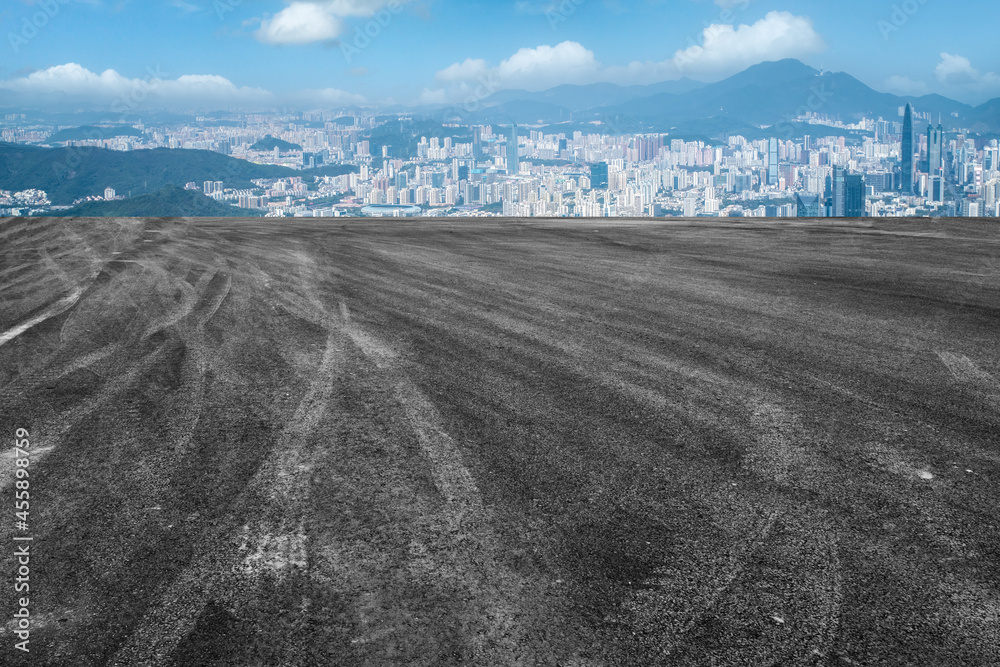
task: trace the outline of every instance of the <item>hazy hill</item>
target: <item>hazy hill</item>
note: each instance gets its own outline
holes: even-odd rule
[[[91,147],[67,148],[46,148],[0,143],[0,189],[17,191],[32,188],[45,190],[54,204],[67,205],[82,197],[103,194],[105,187],[111,187],[121,194],[139,195],[154,192],[169,184],[181,186],[190,181],[201,183],[206,180],[223,181],[227,187],[252,188],[251,179],[320,176],[357,171],[356,166],[336,165],[314,170],[297,170],[275,165],[261,165],[204,150],[172,149],[163,148],[122,152]]]
[[[285,141],[269,135],[255,143],[250,147],[252,150],[265,151],[273,151],[276,147],[281,151],[302,151],[301,145]]]
[[[417,153],[417,147],[422,137],[443,139],[447,138],[467,143],[473,141],[467,128],[446,127],[435,120],[406,120],[392,119],[376,127],[364,136],[369,140],[371,156],[381,157],[383,146],[389,146],[389,155],[396,158],[415,157]]]
[[[52,213],[53,215],[83,217],[259,217],[263,215],[260,211],[238,208],[229,204],[218,202],[197,191],[186,190],[174,185],[166,185],[156,192],[124,200],[87,202],[64,211]]]
[[[688,80],[671,81],[645,86],[623,86],[601,83],[584,86],[564,85],[543,91],[505,90],[497,92],[471,111],[455,107],[439,109],[434,117],[459,115],[463,121],[476,123],[585,124],[596,121],[613,127],[611,131],[635,133],[646,131],[702,133],[704,128],[712,128],[716,136],[780,124],[787,130],[789,120],[809,110],[851,123],[863,116],[897,121],[899,108],[910,102],[919,112],[942,116],[946,128],[971,122],[979,132],[1000,131],[1000,101],[994,100],[976,108],[936,94],[917,97],[895,95],[878,91],[845,72],[821,72],[793,58],[779,61],[760,63],[719,82],[702,84]]]
[[[128,136],[138,137],[142,136],[142,132],[133,127],[120,125],[111,127],[93,126],[84,126],[73,128],[67,128],[56,132],[47,139],[45,143],[52,144],[70,141],[78,141],[100,139],[108,139],[113,137]]]
[[[897,119],[899,107],[911,101],[919,111],[967,116],[973,107],[936,95],[914,98],[878,92],[846,73],[823,73],[796,60],[789,60],[761,63],[731,77],[685,94],[661,94],[635,100],[602,111],[640,118],[649,125],[660,126],[710,118],[727,118],[738,124],[774,125],[795,117],[806,111],[838,117],[845,122],[855,120],[863,116]]]

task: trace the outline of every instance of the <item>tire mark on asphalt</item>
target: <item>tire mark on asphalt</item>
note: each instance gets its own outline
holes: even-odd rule
[[[720,584],[713,589],[706,599],[678,630],[675,636],[675,642],[691,631],[694,626],[715,609],[724,596],[730,591],[737,579],[748,568],[748,560],[761,549],[772,533],[774,526],[780,515],[779,511],[772,511],[763,524],[750,539],[744,541],[733,551],[729,555]],[[667,649],[666,655],[670,655],[671,650]]]
[[[679,649],[686,636],[704,619],[710,615],[731,590],[737,580],[748,567],[749,560],[758,552],[769,538],[780,513],[772,510],[749,534],[727,553],[722,563],[707,571],[704,562],[685,564],[681,567],[670,565],[660,567],[620,606],[618,616],[614,619],[630,627],[638,627],[652,631],[656,635],[658,661],[665,661]],[[681,600],[688,604],[686,608],[678,609],[676,604]],[[704,582],[719,580],[715,586],[707,586]],[[689,572],[696,567],[698,572]]]
[[[94,395],[68,411],[55,417],[49,422],[33,427],[32,431],[38,431],[38,439],[52,441],[52,445],[43,449],[46,453],[58,447],[76,425],[106,405],[145,377],[148,373],[163,357],[168,349],[169,345],[161,345],[122,375],[107,378],[99,391]],[[0,479],[0,492],[5,489],[13,477]],[[32,458],[34,464],[41,460],[42,449],[37,449]]]
[[[200,554],[156,597],[161,601],[144,615],[129,638],[109,664],[123,666],[137,664],[159,667],[168,664],[174,651],[191,630],[213,594],[220,590],[240,591],[259,584],[260,577],[267,572],[281,576],[291,567],[307,566],[307,538],[304,527],[305,504],[308,499],[308,483],[304,481],[313,466],[312,455],[305,451],[309,438],[326,412],[340,364],[343,346],[339,332],[335,327],[328,327],[329,333],[319,367],[313,374],[309,387],[279,438],[272,453],[240,493],[234,514],[239,514],[254,507],[265,515],[254,525],[247,524],[235,530],[229,525],[206,532],[195,553]],[[211,318],[229,293],[231,282],[228,277],[224,287],[209,304],[203,322]]]
[[[176,418],[177,432],[174,448],[175,458],[179,461],[189,452],[191,442],[202,414],[205,394],[205,379],[209,366],[205,338],[205,326],[215,315],[231,291],[232,281],[228,274],[221,276],[224,284],[213,289],[212,285],[220,275],[221,266],[203,273],[192,290],[195,296],[191,305],[182,316],[167,326],[176,326],[184,340],[186,357],[182,372],[181,393],[187,400],[187,406],[183,413]],[[186,324],[189,319],[195,320],[191,325]],[[151,335],[148,330],[144,336]]]
[[[47,280],[51,280],[51,276],[43,276],[39,277],[33,274],[37,269],[37,265],[32,263],[27,263],[20,266],[0,272],[0,279],[3,279],[3,283],[0,287],[0,295],[10,292],[19,293],[24,289],[16,289],[23,284],[28,285],[37,284],[42,281]],[[8,281],[3,277],[10,273],[14,278]]]
[[[350,312],[345,302],[341,301],[339,305],[341,320],[339,324],[352,341],[378,368],[383,370],[387,369],[397,356],[394,350],[372,337],[361,327],[351,321]]]
[[[826,608],[822,610],[820,630],[817,634],[818,644],[811,654],[822,660],[827,660],[834,653],[840,629],[840,620],[843,604],[843,595],[842,568],[839,556],[839,535],[833,531],[825,531],[816,536],[826,535],[826,562],[828,575],[827,582],[828,595]]]
[[[85,293],[85,288],[79,287],[67,296],[61,299],[48,308],[42,313],[35,317],[0,334],[0,347],[37,325],[64,312],[75,305],[80,298]]]
[[[113,343],[97,350],[68,360],[58,364],[52,361],[30,375],[23,375],[6,385],[0,388],[0,395],[13,396],[49,385],[80,370],[89,368],[113,355],[123,351],[126,347],[121,343]],[[96,375],[103,377],[99,372],[91,371]]]
[[[140,340],[144,340],[157,333],[176,324],[189,315],[197,304],[199,293],[198,287],[193,287],[185,281],[175,281],[175,285],[181,293],[181,299],[174,309],[170,310],[164,315],[149,323],[140,336]]]
[[[274,546],[284,551],[289,548],[298,555],[290,562],[305,565],[304,504],[308,498],[309,486],[300,482],[307,478],[314,465],[313,457],[306,452],[308,440],[327,410],[343,356],[339,335],[331,328],[322,358],[311,383],[280,439],[276,455],[268,459],[250,486],[262,495],[267,488],[269,510],[280,514],[280,519],[261,520],[253,532],[247,524],[243,529],[247,536],[240,553],[250,553],[243,560],[244,571],[252,575],[259,574],[261,565],[270,564],[275,572],[287,566],[279,554],[274,553]],[[255,533],[259,541],[255,549],[252,544]]]
[[[440,419],[434,406],[405,374],[391,365],[391,361],[397,356],[390,347],[382,343],[351,321],[349,308],[343,300],[339,302],[341,317],[340,324],[353,342],[380,370],[389,372],[396,401],[402,408],[417,437],[422,450],[431,464],[435,486],[448,504],[456,503],[462,507],[482,509],[482,504],[478,489],[471,474],[464,464],[461,452],[449,435],[440,426]]]
[[[957,382],[972,384],[979,384],[996,387],[995,379],[988,373],[982,370],[967,356],[945,351],[938,351],[937,355]]]
[[[457,578],[463,589],[469,591],[470,616],[464,620],[479,629],[470,633],[475,662],[481,664],[520,664],[520,656],[527,646],[526,629],[518,621],[527,602],[528,586],[513,572],[507,572],[498,563],[498,539],[491,527],[492,514],[484,505],[474,478],[466,465],[460,448],[442,426],[442,420],[433,404],[398,364],[393,362],[398,356],[391,348],[352,321],[346,302],[340,301],[341,320],[337,322],[355,345],[378,369],[416,437],[422,452],[430,464],[432,480],[443,502],[442,510],[429,517],[430,524],[415,533],[410,548],[417,562],[429,560],[433,564],[425,570],[431,576]]]

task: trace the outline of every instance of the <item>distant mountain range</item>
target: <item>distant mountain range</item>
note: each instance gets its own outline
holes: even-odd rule
[[[599,122],[625,132],[649,131],[703,133],[708,129],[715,135],[740,132],[749,127],[784,125],[808,110],[852,124],[862,117],[899,120],[898,109],[910,102],[918,112],[941,115],[946,128],[962,125],[977,133],[1000,133],[1000,97],[975,107],[937,95],[914,97],[878,92],[847,73],[822,72],[793,59],[758,64],[719,82],[703,84],[684,79],[645,86],[619,86],[608,83],[570,86],[566,85],[539,92],[503,90],[485,99],[474,112],[460,114],[465,121],[473,123],[574,124]],[[457,113],[453,107],[440,109],[429,115],[446,120]]]

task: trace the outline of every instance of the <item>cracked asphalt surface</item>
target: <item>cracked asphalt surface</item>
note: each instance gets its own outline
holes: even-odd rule
[[[1000,384],[1000,224],[973,220],[760,221],[361,220],[5,219],[0,221],[0,464],[3,544],[14,543],[14,429],[31,432],[31,657],[13,651],[14,595],[5,595],[0,664],[89,666],[284,665],[1000,665]],[[14,571],[13,550],[4,548],[0,568]]]

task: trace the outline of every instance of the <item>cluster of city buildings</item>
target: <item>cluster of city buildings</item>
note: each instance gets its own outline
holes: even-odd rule
[[[70,143],[125,150],[161,147],[213,150],[239,159],[303,169],[334,164],[353,165],[357,173],[311,179],[289,178],[255,182],[255,189],[229,189],[223,181],[187,184],[209,196],[245,209],[259,209],[272,216],[343,215],[483,214],[525,217],[546,216],[583,217],[652,216],[844,217],[945,215],[1000,216],[1000,148],[996,139],[986,141],[961,131],[946,132],[942,123],[908,107],[900,110],[901,120],[865,119],[847,129],[835,120],[810,116],[815,135],[753,139],[733,135],[720,142],[691,141],[661,133],[626,135],[595,121],[593,129],[558,132],[558,127],[443,126],[436,136],[421,137],[413,150],[371,141],[372,132],[386,118],[373,115],[342,117],[318,113],[293,117],[251,115],[216,122],[208,118],[175,127],[141,127],[141,136],[94,138]],[[296,145],[295,150],[254,150],[255,143],[268,136]]]
[[[34,189],[15,192],[0,189],[0,217],[26,215],[29,211],[47,207],[51,204],[45,191]]]

